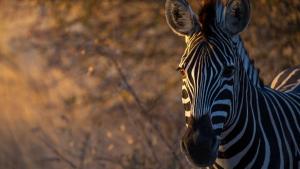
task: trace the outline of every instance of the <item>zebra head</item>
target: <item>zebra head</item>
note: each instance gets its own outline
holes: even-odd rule
[[[171,29],[177,34],[186,38],[187,47],[179,65],[179,70],[183,76],[182,95],[182,101],[184,105],[187,129],[182,139],[182,149],[190,161],[200,167],[209,166],[213,164],[218,156],[218,151],[221,139],[221,135],[229,120],[231,115],[235,108],[235,82],[237,78],[239,66],[238,58],[234,48],[234,41],[239,33],[247,26],[250,16],[250,7],[249,0],[201,0],[203,5],[198,16],[195,14],[186,0],[166,0],[166,19]]]

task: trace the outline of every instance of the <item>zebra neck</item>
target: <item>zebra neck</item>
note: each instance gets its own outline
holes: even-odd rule
[[[244,46],[244,44],[240,37],[241,36],[238,36],[233,39],[235,40],[233,40],[236,47],[236,51],[237,55],[241,58],[243,65],[244,70],[247,75],[249,80],[253,86],[260,88],[264,87],[264,84],[260,78],[259,74],[259,70],[254,66],[254,61],[250,59],[247,51]]]
[[[260,90],[256,90],[258,89],[252,85],[249,85],[248,76],[245,72],[241,75],[243,80],[237,96],[235,101],[236,109],[231,117],[229,124],[224,129],[222,135],[222,139],[219,150],[219,154],[220,158],[217,159],[217,163],[224,168],[260,168],[255,166],[255,162],[259,159],[264,159],[267,151],[271,150],[267,147],[265,147],[265,141],[260,129],[262,120],[258,115],[259,110],[258,105],[258,101],[261,97]],[[258,164],[262,165],[261,163]]]

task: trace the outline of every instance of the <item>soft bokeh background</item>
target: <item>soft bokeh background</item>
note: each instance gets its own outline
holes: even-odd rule
[[[167,26],[164,16],[164,0],[68,0],[34,1],[0,0],[0,169],[172,169],[191,168],[180,151],[179,140],[184,130],[184,117],[180,94],[181,82],[180,77],[175,70],[185,47],[183,39],[173,34]],[[300,0],[257,0],[253,2],[252,20],[248,28],[242,35],[251,57],[256,60],[256,66],[261,69],[262,77],[267,85],[283,69],[292,65],[300,64]],[[199,2],[193,2],[193,6],[196,10]]]

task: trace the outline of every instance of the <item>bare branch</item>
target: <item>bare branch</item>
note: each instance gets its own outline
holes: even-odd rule
[[[85,141],[84,139],[82,150],[81,148],[80,158],[79,169],[84,169],[85,167],[85,162],[88,149],[90,145],[91,135],[91,133],[87,133],[85,136]]]
[[[126,167],[121,161],[120,159],[117,159],[105,157],[98,157],[94,159],[97,161],[102,162],[111,163],[115,165],[117,165],[125,169]]]
[[[110,59],[117,70],[118,73],[127,90],[132,96],[134,99],[140,110],[140,112],[139,112],[142,117],[144,117],[144,120],[150,124],[152,129],[154,130],[161,140],[167,147],[170,152],[171,152],[175,160],[178,161],[180,168],[184,168],[183,167],[179,158],[175,151],[173,151],[173,147],[172,147],[164,136],[159,128],[154,123],[151,119],[151,118],[148,114],[148,110],[144,107],[141,101],[133,87],[130,85],[121,67],[116,58],[121,56],[121,52],[116,52],[108,48],[97,48],[99,52],[105,56],[109,56],[111,57],[106,57]]]
[[[140,120],[137,120],[133,118],[128,118],[133,120],[133,124],[140,128],[141,130],[142,135],[145,140],[148,147],[152,155],[152,156],[156,162],[157,162],[159,166],[158,167],[162,166],[161,165],[161,164],[157,155],[155,151],[154,152],[154,148],[150,138],[149,137],[146,131],[145,127],[141,122]],[[127,115],[129,117],[130,117],[129,112],[126,105],[124,104],[122,104],[124,111]],[[128,102],[124,99],[123,98],[124,102]]]
[[[41,140],[46,146],[50,150],[62,161],[69,165],[71,168],[76,169],[77,167],[74,163],[62,154],[54,145],[50,143],[49,138],[47,138],[47,136],[43,130],[41,129],[39,130],[42,135],[40,138],[41,138]]]

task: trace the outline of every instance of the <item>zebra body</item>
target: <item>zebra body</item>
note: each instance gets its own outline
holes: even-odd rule
[[[279,74],[272,83],[271,87],[265,86],[259,77],[259,73],[251,61],[240,37],[237,33],[244,29],[249,19],[250,5],[248,0],[225,0],[205,1],[206,6],[197,18],[185,0],[167,0],[166,5],[167,20],[171,28],[178,34],[186,37],[187,47],[179,65],[179,69],[183,75],[182,98],[185,110],[187,128],[182,140],[182,148],[189,161],[200,167],[219,168],[270,168],[274,169],[299,168],[300,158],[300,66],[288,69]],[[203,14],[208,12],[214,14]]]
[[[296,66],[296,67],[286,69],[276,76],[274,80],[273,80],[271,84],[271,88],[272,88],[279,91],[288,92],[300,93],[300,66]]]

